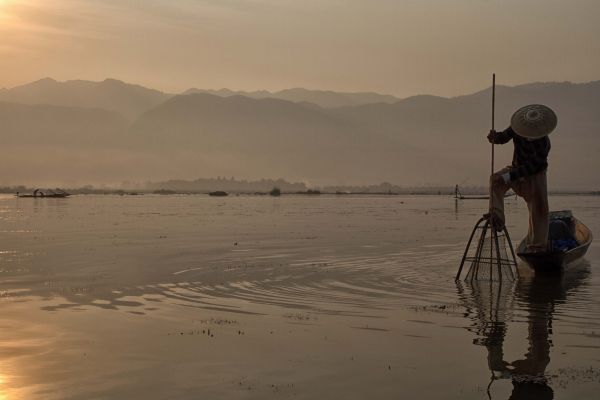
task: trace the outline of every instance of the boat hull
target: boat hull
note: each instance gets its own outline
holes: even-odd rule
[[[69,194],[64,194],[66,195],[61,194],[41,195],[36,195],[26,194],[22,195],[20,194],[16,196],[19,198],[64,198],[69,197]]]
[[[573,216],[572,221],[574,230],[573,235],[578,244],[578,246],[564,252],[554,251],[531,253],[526,252],[526,239],[522,240],[517,249],[517,255],[538,273],[560,273],[571,264],[579,260],[584,257],[592,241],[592,234],[589,228]]]
[[[223,191],[214,191],[216,192],[211,192],[210,191],[209,196],[219,197],[223,197],[228,196],[228,193]]]

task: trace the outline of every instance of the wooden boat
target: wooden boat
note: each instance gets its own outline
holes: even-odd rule
[[[17,192],[16,196],[20,198],[65,198],[71,195],[65,191],[60,189],[50,190],[43,191],[37,188],[32,194],[22,194]]]
[[[212,191],[214,192],[209,192],[209,196],[214,196],[221,197],[228,196],[228,193],[224,191]]]
[[[455,187],[454,196],[455,200],[489,200],[489,195],[463,195],[460,191],[460,190],[457,184]],[[510,191],[506,193],[505,193],[504,197],[507,198],[512,197],[516,197],[516,193]]]
[[[466,196],[461,194],[462,195],[456,196],[456,194],[454,198],[458,200],[489,200],[489,196],[485,196],[469,195]]]
[[[526,251],[526,239],[522,240],[517,249],[517,255],[537,272],[548,273],[562,272],[567,265],[582,258],[586,253],[592,241],[593,237],[591,230],[580,221],[575,218],[569,210],[564,211],[556,211],[550,213],[550,218],[548,251],[532,253]],[[566,248],[562,245],[570,242],[574,244]]]

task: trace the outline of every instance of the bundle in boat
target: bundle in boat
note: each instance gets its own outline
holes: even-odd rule
[[[523,239],[518,247],[517,255],[537,272],[544,273],[560,273],[570,264],[584,257],[593,240],[593,236],[591,230],[579,220],[573,216],[571,210],[563,210],[561,211],[551,211],[549,217],[549,237],[548,246],[546,251],[533,253],[527,252],[527,238]]]

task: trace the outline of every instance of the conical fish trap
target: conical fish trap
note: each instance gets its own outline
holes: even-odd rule
[[[464,264],[469,266],[466,278],[467,281],[482,280],[491,281],[514,280],[515,274],[516,262],[511,242],[505,227],[498,231],[489,220],[482,218],[473,231],[463,257],[459,271],[459,276]],[[470,244],[476,244],[474,247]]]

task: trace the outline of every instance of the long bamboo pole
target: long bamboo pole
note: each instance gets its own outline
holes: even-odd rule
[[[494,241],[495,237],[497,242],[497,234],[493,216],[493,181],[490,179],[489,189],[490,201],[489,203],[490,207],[489,213],[490,217],[490,226],[492,231],[490,237],[490,267],[490,279],[493,275],[493,263]],[[492,109],[491,126],[493,131],[495,127],[495,73],[493,73],[492,81]],[[493,176],[494,172],[495,155],[494,152],[494,142],[492,139],[491,148],[491,170],[490,177]]]
[[[493,131],[495,128],[495,72],[493,75],[492,96],[492,119],[491,123],[492,129]],[[491,174],[495,173],[494,172],[494,144],[492,141],[491,160]],[[490,187],[490,192],[491,190],[491,185]],[[493,199],[491,197],[492,201],[493,203]]]

